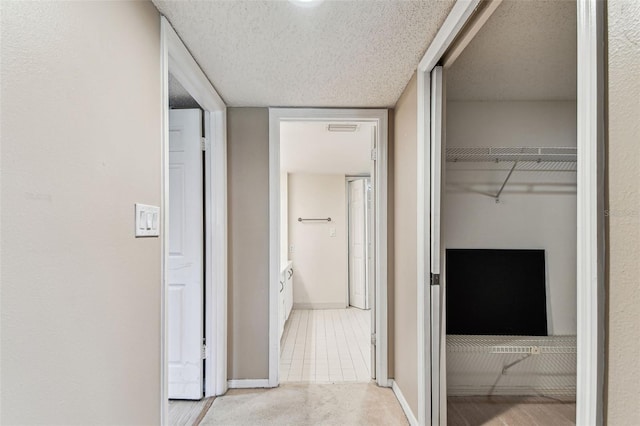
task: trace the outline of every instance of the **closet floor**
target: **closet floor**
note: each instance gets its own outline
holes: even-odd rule
[[[493,397],[448,397],[448,426],[455,426],[536,426],[546,426],[550,425],[559,426],[570,426],[575,425],[575,402],[541,397],[519,397],[495,396]]]
[[[330,383],[343,382],[367,382],[371,380],[370,368],[371,358],[370,345],[371,325],[371,311],[354,308],[346,309],[310,310],[293,310],[285,326],[281,342],[280,371],[280,382]]]

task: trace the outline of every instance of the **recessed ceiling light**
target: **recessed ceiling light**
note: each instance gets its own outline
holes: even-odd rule
[[[289,0],[289,2],[295,5],[300,7],[311,8],[315,7],[322,3],[325,0]]]
[[[327,130],[330,132],[353,132],[357,131],[358,127],[358,124],[346,123],[333,123],[327,125]]]

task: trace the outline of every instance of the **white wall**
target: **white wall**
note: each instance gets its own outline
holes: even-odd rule
[[[289,201],[289,244],[295,247],[294,252],[289,254],[289,258],[293,261],[294,275],[294,308],[343,308],[347,306],[347,233],[345,176],[338,174],[303,174],[295,173],[289,175],[288,197]],[[331,217],[331,222],[299,222],[298,217],[307,218],[322,218]],[[335,236],[330,236],[330,229],[335,229]]]
[[[1,123],[2,246],[1,355],[1,424],[159,424],[161,411],[160,346],[161,247],[159,238],[134,239],[134,202],[159,205],[161,192],[161,148],[160,15],[150,2],[1,2]]]
[[[546,249],[548,305],[548,330],[550,335],[576,334],[576,217],[575,172],[514,172],[501,197],[501,202],[497,204],[493,198],[470,191],[470,187],[479,183],[484,184],[474,189],[497,191],[507,175],[508,171],[458,171],[449,167],[446,174],[447,190],[444,200],[446,210],[443,221],[446,248]],[[576,146],[576,115],[575,102],[449,102],[447,106],[447,147],[478,146],[506,147],[511,146]]]

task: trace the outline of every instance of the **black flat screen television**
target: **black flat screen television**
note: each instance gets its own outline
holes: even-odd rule
[[[547,336],[547,328],[545,250],[455,249],[446,249],[446,324],[447,334],[477,335],[510,335]]]

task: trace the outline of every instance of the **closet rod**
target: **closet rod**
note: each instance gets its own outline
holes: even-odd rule
[[[299,222],[308,221],[322,221],[331,222],[331,217],[325,218],[303,218],[299,217],[298,220]]]

